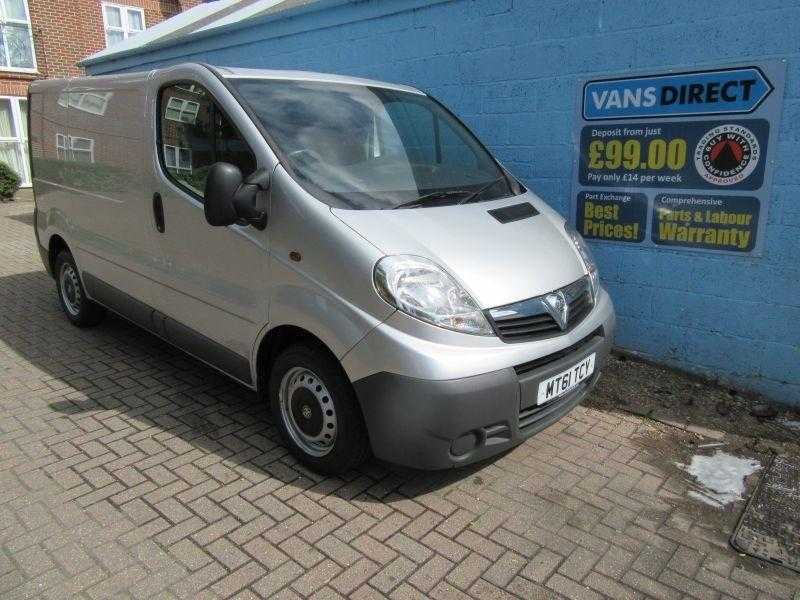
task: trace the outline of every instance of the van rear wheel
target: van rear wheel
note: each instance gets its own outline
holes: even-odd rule
[[[97,325],[105,315],[105,310],[87,297],[79,275],[77,266],[71,253],[65,250],[59,253],[55,262],[56,283],[59,301],[63,311],[71,322],[78,327],[87,327]]]
[[[291,346],[282,352],[274,362],[269,384],[269,397],[273,419],[290,451],[302,462],[316,471],[328,474],[341,474],[361,464],[369,454],[369,443],[364,422],[351,385],[338,363],[322,348],[314,344],[300,343]]]

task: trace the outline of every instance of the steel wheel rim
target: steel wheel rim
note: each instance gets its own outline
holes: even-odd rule
[[[61,268],[59,275],[59,280],[62,300],[65,307],[71,316],[78,316],[80,312],[82,297],[79,279],[77,273],[71,264],[65,262]]]
[[[279,402],[282,419],[291,438],[305,453],[315,457],[321,457],[330,453],[334,446],[338,429],[337,415],[331,396],[324,383],[313,371],[303,367],[293,367],[283,375],[279,388]]]

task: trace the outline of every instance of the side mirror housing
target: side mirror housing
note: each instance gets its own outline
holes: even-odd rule
[[[266,169],[258,169],[244,180],[239,168],[229,163],[219,162],[211,166],[206,182],[204,211],[207,222],[213,226],[225,226],[240,222],[250,224],[259,229],[265,229],[267,220],[266,205],[264,192],[269,189],[270,175]]]
[[[238,219],[233,199],[243,180],[241,172],[237,166],[228,163],[218,162],[211,166],[206,180],[205,191],[204,211],[207,222],[213,226],[226,226],[235,223]]]

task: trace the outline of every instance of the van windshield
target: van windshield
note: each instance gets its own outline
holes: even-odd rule
[[[324,191],[316,197],[333,205],[358,209],[381,209],[422,207],[488,200],[513,195],[515,185],[473,135],[439,104],[425,95],[383,88],[323,82],[255,79],[233,79],[232,83],[261,122],[287,169],[311,192]]]

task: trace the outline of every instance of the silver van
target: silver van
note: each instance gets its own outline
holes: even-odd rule
[[[342,473],[369,456],[417,468],[435,469],[467,464],[507,450],[567,414],[594,385],[611,346],[615,320],[612,302],[600,283],[597,268],[582,238],[553,210],[509,173],[456,117],[429,95],[410,87],[332,75],[185,64],[149,72],[34,82],[30,87],[30,143],[36,204],[35,229],[42,260],[56,282],[59,301],[68,319],[77,326],[96,325],[109,309],[255,391],[270,408],[287,446],[302,462],[323,473]]]

